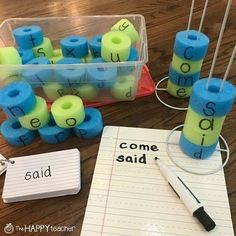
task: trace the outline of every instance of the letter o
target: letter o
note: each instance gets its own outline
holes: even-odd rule
[[[180,68],[183,73],[187,73],[191,70],[191,66],[187,63],[182,63],[180,67]]]
[[[66,124],[69,126],[74,127],[77,122],[75,118],[69,118],[67,119],[66,120]]]
[[[130,149],[137,149],[137,144],[133,143],[131,144],[130,145]]]

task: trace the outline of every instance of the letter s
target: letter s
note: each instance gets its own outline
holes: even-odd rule
[[[119,162],[123,162],[124,161],[124,157],[125,156],[122,155],[118,156],[116,160]]]
[[[25,180],[27,180],[31,179],[31,172],[26,172],[25,176]]]
[[[215,112],[215,108],[216,104],[213,102],[208,102],[205,106],[205,108],[203,108],[203,113],[207,116],[214,116]]]

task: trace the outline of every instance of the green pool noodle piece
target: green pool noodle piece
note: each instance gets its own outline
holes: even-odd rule
[[[93,58],[90,52],[86,57],[83,58],[84,62],[86,63],[90,63],[90,62]]]
[[[53,56],[49,59],[51,63],[51,64],[55,64],[60,60],[63,58],[62,51],[61,49],[56,49],[54,50],[53,51]]]
[[[221,132],[224,121],[226,116],[219,117],[209,116],[203,116],[198,114],[194,111],[192,109],[190,105],[188,108],[188,109],[184,124],[189,127],[191,127],[192,130],[197,132],[199,133],[203,133],[207,135],[212,135],[212,137],[217,136],[219,136],[220,132]],[[212,145],[214,143],[213,141]]]
[[[79,59],[82,60],[83,63],[88,63],[86,61],[86,57],[82,58]]]
[[[103,35],[101,45],[101,57],[102,57],[104,61],[111,62],[116,62],[127,61],[129,57],[130,53],[131,45],[131,41],[129,37],[123,33],[122,33],[118,31],[111,31]]]
[[[1,65],[5,65],[6,67],[1,68],[0,73],[0,77],[1,79],[5,79],[8,77],[18,74],[20,74],[20,69],[8,67],[7,65],[21,65],[22,63],[21,57],[20,56],[16,48],[12,47],[1,47],[0,50],[0,63]]]
[[[137,87],[137,83],[133,75],[127,75],[125,76],[120,76],[118,77],[116,82],[111,89],[111,92],[112,96],[118,100],[126,101],[127,100],[134,100],[136,96]]]
[[[131,40],[131,42],[132,44],[138,41],[139,39],[139,35],[133,24],[127,19],[121,19],[121,20],[116,23],[116,24],[112,26],[111,30],[114,31],[112,30],[117,31],[119,31],[127,35]]]
[[[45,94],[47,97],[48,98],[53,101],[61,97],[69,94],[70,93],[70,89],[65,87],[60,84],[56,82],[51,82],[47,83],[44,87],[43,85],[43,90]]]
[[[216,131],[210,133],[208,132],[198,130],[194,130],[191,126],[187,125],[184,125],[183,132],[184,136],[191,142],[196,145],[206,147],[206,146],[210,146],[216,143],[219,139],[220,132],[217,133]]]
[[[34,47],[32,48],[33,52],[36,57],[44,56],[45,57],[50,58],[54,56],[53,54],[54,52],[53,47],[49,38],[45,37],[44,36],[43,42],[42,44],[36,47]]]
[[[179,98],[186,98],[190,97],[190,96],[192,93],[192,86],[190,87],[180,86],[173,83],[169,80],[168,79],[167,89],[168,93],[173,96]]]
[[[202,66],[203,62],[203,58],[202,60],[194,61],[189,60],[185,60],[179,57],[175,54],[174,53],[171,65],[173,69],[174,69],[179,73],[185,75],[190,75],[201,71]]]
[[[78,125],[84,121],[85,117],[85,113],[84,106],[82,100],[78,97],[74,95],[66,95],[54,101],[51,107],[51,112],[57,125],[62,128],[72,128]]]
[[[37,96],[36,97],[36,105],[34,109],[29,113],[27,115],[20,117],[19,116],[19,121],[22,126],[23,127],[30,130],[36,130],[41,128],[46,125],[49,121],[50,118],[46,101],[41,97]]]
[[[71,92],[69,92],[73,95],[79,96],[80,97],[84,100],[92,100],[96,98],[97,96],[98,98],[99,90],[99,89],[90,84],[84,84],[78,87],[71,88]]]

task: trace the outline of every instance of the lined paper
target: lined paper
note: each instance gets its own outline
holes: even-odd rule
[[[80,152],[76,149],[70,149],[61,151],[40,154],[13,158],[9,159],[15,163],[13,164],[8,164],[6,176],[4,184],[2,199],[6,202],[12,202],[29,200],[61,196],[73,194],[77,194],[79,191],[81,186],[80,169]]]
[[[172,163],[167,154],[165,141],[170,131],[160,130],[107,126],[104,129],[99,151],[83,224],[81,235],[84,236],[111,235],[154,236],[179,235],[188,236],[192,235],[196,236],[212,235],[216,236],[225,235],[229,236],[234,235],[223,169],[213,175],[202,176],[190,174],[182,170]],[[181,201],[170,187],[161,174],[154,160],[155,155],[160,158],[177,173],[191,189],[203,204],[206,210],[216,223],[216,228],[210,232],[206,232],[202,225],[190,214]],[[216,152],[209,160],[195,160],[190,158],[183,154],[178,145],[174,145],[172,150],[176,155],[182,166],[193,170],[206,171],[217,168],[221,163],[221,159],[220,152]],[[117,160],[118,156],[141,156],[146,155],[146,164],[141,163],[119,162]],[[131,149],[140,144],[158,147],[159,151]],[[180,132],[176,131],[173,136],[171,141],[178,143]],[[132,148],[120,148],[121,143],[132,144]]]

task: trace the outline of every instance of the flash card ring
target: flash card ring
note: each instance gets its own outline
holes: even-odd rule
[[[15,162],[15,161],[4,159],[0,159],[0,163],[1,165],[5,165],[6,161],[7,162],[11,164],[14,164]]]

